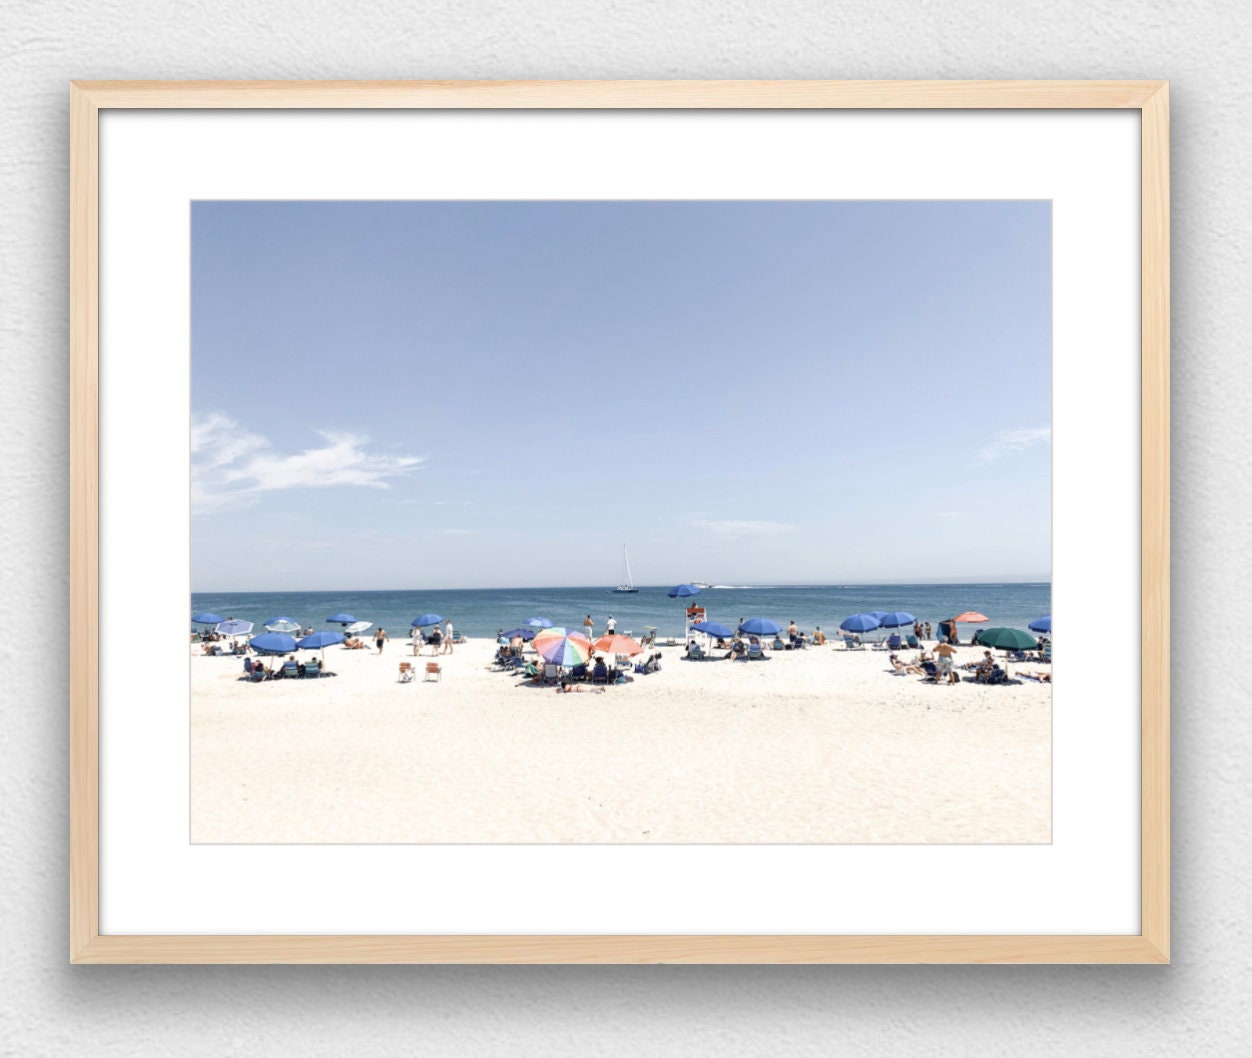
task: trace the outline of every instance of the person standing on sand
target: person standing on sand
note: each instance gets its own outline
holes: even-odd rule
[[[593,631],[594,627],[594,622],[591,615],[588,614],[583,623],[586,635],[589,640],[594,641]]]
[[[384,629],[381,626],[376,633],[375,642],[377,650],[380,655],[383,651],[384,644],[388,637]]]
[[[442,653],[451,654],[453,651],[453,625],[449,617],[446,621],[446,629]]]
[[[946,676],[949,683],[957,682],[956,674],[953,668],[953,657],[956,652],[953,646],[945,642],[941,642],[935,649],[937,669],[940,677]]]
[[[924,625],[924,637],[927,641],[932,638],[931,633],[932,627],[930,622],[926,622]]]
[[[614,634],[616,626],[616,620],[611,614],[608,618],[606,625],[606,635],[610,636]]]

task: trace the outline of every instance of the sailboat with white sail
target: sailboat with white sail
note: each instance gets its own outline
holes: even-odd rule
[[[638,593],[638,589],[633,584],[633,578],[631,572],[627,548],[624,544],[623,549],[623,581],[612,591],[615,593]]]

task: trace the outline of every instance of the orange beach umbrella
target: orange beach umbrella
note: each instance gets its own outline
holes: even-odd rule
[[[642,652],[643,648],[641,644],[630,637],[615,634],[602,636],[593,645],[596,650],[606,654],[623,655],[632,656]]]
[[[983,623],[989,621],[988,617],[980,613],[973,611],[966,611],[951,620],[956,623]]]

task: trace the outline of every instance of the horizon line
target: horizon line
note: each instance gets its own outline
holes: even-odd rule
[[[313,594],[385,592],[492,591],[590,590],[616,594],[614,588],[606,584],[586,585],[538,585],[461,587],[337,588],[236,589],[232,590],[192,589],[190,594]],[[770,590],[784,588],[937,587],[953,587],[958,586],[989,587],[1013,585],[1048,585],[1052,583],[1050,577],[1045,579],[1022,579],[1002,578],[987,580],[902,581],[849,581],[824,583],[806,582],[712,586],[700,591],[723,590]],[[666,591],[674,585],[636,585],[639,591],[655,589]]]

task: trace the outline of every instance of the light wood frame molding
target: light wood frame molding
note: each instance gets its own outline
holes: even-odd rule
[[[1168,81],[620,81],[242,82],[78,81],[71,84],[70,555],[71,604],[70,755],[70,958],[73,963],[1160,963],[1169,962],[1170,822],[1169,687],[1169,110]],[[849,109],[1135,109],[1141,112],[1141,927],[1138,935],[722,935],[102,935],[99,930],[99,341],[99,116],[102,109],[326,108]]]

